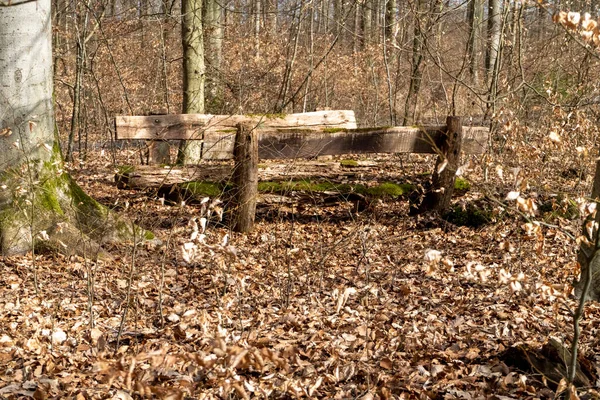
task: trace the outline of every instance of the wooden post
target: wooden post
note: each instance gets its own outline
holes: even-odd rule
[[[146,141],[148,153],[147,162],[148,165],[163,164],[170,164],[170,145],[167,141],[153,140],[148,140]]]
[[[462,144],[462,123],[460,117],[448,116],[447,121],[446,134],[443,141],[439,146],[440,152],[438,156],[432,180],[432,186],[426,194],[418,210],[419,213],[430,211],[435,211],[442,215],[449,208],[454,189],[455,177],[456,172],[459,166],[459,161]]]
[[[243,233],[249,232],[253,229],[258,191],[258,140],[254,125],[246,123],[238,123],[234,149],[234,160],[233,183],[234,185],[232,203],[232,230]]]

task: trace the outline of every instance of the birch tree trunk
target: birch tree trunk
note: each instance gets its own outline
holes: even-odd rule
[[[53,102],[53,71],[52,64],[50,0],[27,1],[23,0],[0,6],[0,186],[4,188],[0,192],[0,246],[3,254],[24,253],[42,247],[54,249],[66,253],[78,253],[89,257],[103,255],[100,245],[100,241],[122,241],[130,239],[134,233],[146,234],[119,220],[105,208],[85,194],[79,186],[62,169],[62,157],[55,133]]]
[[[488,14],[488,43],[486,57],[486,76],[488,84],[491,82],[494,72],[500,49],[502,16],[502,0],[489,0],[488,5],[489,5]]]

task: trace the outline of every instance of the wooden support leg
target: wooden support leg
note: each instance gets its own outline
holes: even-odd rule
[[[237,232],[250,232],[253,228],[254,223],[258,190],[258,137],[253,125],[246,123],[239,123],[237,127],[234,149],[234,162],[233,183],[234,185],[232,203],[232,229]]]
[[[167,141],[151,140],[146,141],[148,149],[148,157],[147,161],[148,165],[165,164],[170,164],[170,145]]]
[[[446,134],[443,141],[439,147],[440,153],[438,156],[432,180],[432,185],[430,189],[426,194],[417,212],[421,213],[429,211],[435,211],[442,214],[449,209],[454,188],[455,178],[456,172],[460,164],[460,155],[462,144],[462,123],[460,117],[447,116],[447,121]]]

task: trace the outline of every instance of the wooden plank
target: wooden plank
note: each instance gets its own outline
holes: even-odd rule
[[[333,123],[334,119],[329,113],[336,113],[339,118],[348,111],[324,111],[312,113],[293,114],[280,118],[264,118],[259,124],[259,158],[264,159],[308,158],[325,155],[380,153],[437,153],[441,143],[445,126],[364,128],[358,129],[330,125],[323,127],[326,123]],[[148,139],[153,137],[163,139],[190,139],[194,137],[191,133],[196,128],[196,137],[204,143],[203,158],[217,160],[232,159],[236,126],[230,126],[234,121],[246,118],[256,118],[252,116],[209,116],[198,114],[140,117],[117,117],[117,139]],[[463,150],[465,154],[481,154],[486,151],[489,138],[489,129],[485,127],[463,127]],[[355,126],[355,122],[345,122],[341,119],[337,119],[340,125]],[[201,117],[205,119],[201,127],[194,121]],[[158,118],[155,125],[149,118]],[[161,126],[161,131],[155,126]]]
[[[300,132],[281,132],[275,133],[261,132],[259,142],[259,159],[311,158],[321,155],[358,154],[373,153],[437,153],[442,142],[445,125],[435,127],[408,127],[374,128],[351,130],[345,130],[337,132],[313,132],[309,134]],[[487,148],[490,129],[482,127],[463,127],[463,151],[467,154],[483,154]]]
[[[242,123],[254,124],[256,128],[263,130],[281,130],[297,128],[338,128],[353,129],[357,127],[354,112],[350,110],[330,110],[296,114],[236,115],[180,114],[145,116],[117,116],[115,120],[117,139],[201,140],[204,133],[227,133],[235,135],[237,124]]]
[[[379,153],[413,153],[434,154],[442,143],[445,126],[431,126],[429,127],[403,127],[381,128],[344,129],[333,132],[327,129],[300,129],[293,131],[272,129],[259,131],[259,159],[311,158],[322,155],[358,154]],[[205,145],[207,150],[203,159],[219,159],[224,160],[233,158],[233,145],[234,134],[228,134],[211,133],[205,135]],[[463,127],[463,151],[467,154],[481,154],[486,151],[489,137],[489,129],[484,127]]]

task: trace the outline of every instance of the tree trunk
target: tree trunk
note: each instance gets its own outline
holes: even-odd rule
[[[444,142],[440,146],[440,153],[437,158],[435,170],[433,174],[431,187],[425,195],[418,212],[436,211],[441,215],[447,211],[450,206],[454,188],[456,173],[460,164],[460,155],[462,147],[462,125],[461,118],[449,116],[447,120],[446,134]]]
[[[583,228],[583,236],[586,240],[581,242],[578,254],[578,261],[581,271],[579,281],[574,284],[576,297],[587,296],[588,300],[600,301],[600,237],[598,234],[598,228],[593,229],[593,234],[590,236],[588,228],[594,224],[597,226],[600,222],[600,211],[599,209],[593,217],[593,215],[586,219]],[[600,161],[597,160],[591,198],[597,201],[600,201]],[[584,294],[585,277],[592,278],[589,282],[589,289]]]
[[[204,95],[205,73],[202,14],[202,0],[182,0],[182,34],[183,56],[183,114],[204,113]],[[202,151],[202,141],[182,141],[180,145],[177,163],[190,164],[197,164],[201,161]],[[202,131],[197,134],[202,136]]]
[[[207,112],[217,114],[222,113],[223,103],[223,98],[222,87],[220,81],[220,74],[222,58],[223,30],[223,8],[221,4],[218,0],[205,0],[204,23],[205,40],[207,68],[206,81],[206,106]]]
[[[364,49],[371,43],[373,33],[372,30],[372,16],[373,0],[366,0],[360,4],[362,4],[362,43]]]
[[[0,192],[0,246],[3,254],[23,253],[41,247],[51,248],[65,253],[77,253],[91,257],[103,255],[98,241],[121,241],[131,239],[133,233],[146,233],[130,227],[84,193],[67,174],[62,171],[62,158],[54,130],[52,61],[50,0],[32,1],[17,1],[7,6],[0,7],[0,130],[0,183],[5,189]],[[50,235],[48,240],[44,232]]]
[[[255,52],[255,59],[259,60],[260,56],[260,33],[261,29],[262,5],[261,0],[254,0],[254,30]]]
[[[385,17],[385,29],[386,39],[390,41],[392,44],[396,44],[396,33],[397,11],[397,0],[387,0],[386,4]]]
[[[342,33],[343,27],[345,20],[343,17],[343,0],[333,0],[333,10],[332,29],[334,36],[336,36]]]
[[[403,125],[412,125],[415,121],[415,117],[422,76],[423,72],[421,66],[423,59],[423,51],[426,39],[426,31],[423,25],[425,20],[421,18],[423,5],[426,0],[418,0],[415,9],[414,22],[411,70],[410,83],[405,103]]]
[[[477,85],[479,81],[480,58],[481,46],[481,29],[483,17],[483,4],[481,0],[470,0],[468,7],[468,11],[467,16],[469,28],[468,54],[469,60],[469,67],[472,83]]]
[[[486,75],[488,84],[491,82],[500,49],[502,16],[502,0],[489,0],[488,33],[488,43],[486,57]]]
[[[277,33],[278,7],[278,0],[267,0],[266,6],[267,18],[267,27],[269,34],[274,35]]]

